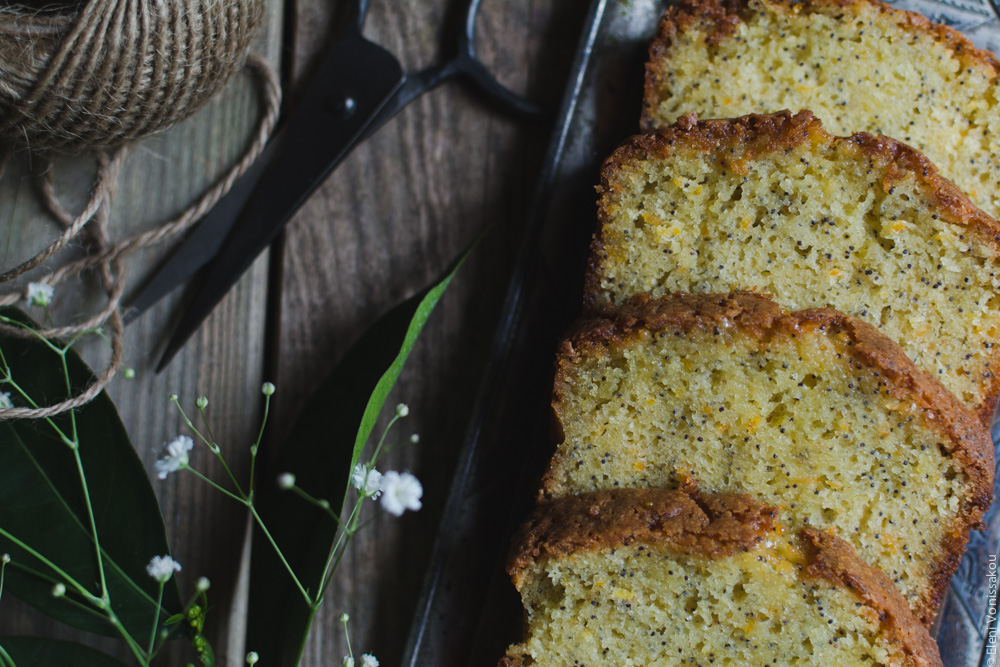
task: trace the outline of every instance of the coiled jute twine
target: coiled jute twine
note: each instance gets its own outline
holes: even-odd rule
[[[99,312],[79,323],[34,332],[0,323],[0,332],[22,338],[67,339],[89,330],[104,329],[112,347],[108,365],[88,387],[68,400],[48,407],[0,409],[0,419],[49,417],[74,409],[96,398],[123,365],[122,299],[126,254],[179,235],[210,210],[260,154],[277,121],[281,91],[275,71],[263,58],[247,53],[263,14],[263,0],[85,0],[53,12],[14,7],[0,7],[0,148],[3,152],[0,173],[13,151],[28,149],[46,161],[53,152],[96,152],[97,172],[87,203],[80,213],[69,213],[55,196],[51,168],[44,169],[38,186],[43,205],[62,228],[57,238],[33,257],[0,275],[0,284],[7,283],[36,268],[71,243],[85,247],[85,256],[32,279],[50,287],[86,271],[97,271],[108,298]],[[167,128],[199,109],[237,71],[246,68],[258,82],[264,111],[251,143],[241,160],[184,212],[156,228],[116,242],[108,238],[107,223],[117,179],[130,142]],[[26,297],[21,290],[0,295],[0,306],[14,305]]]

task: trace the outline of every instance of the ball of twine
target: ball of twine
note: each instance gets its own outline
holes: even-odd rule
[[[263,12],[263,0],[85,0],[55,12],[16,7],[0,8],[0,141],[31,148],[78,152],[88,148],[115,146],[166,128],[200,108],[243,63]]]

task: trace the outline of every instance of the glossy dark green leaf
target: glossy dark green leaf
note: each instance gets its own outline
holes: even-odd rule
[[[306,404],[274,463],[261,479],[257,508],[303,584],[315,595],[322,578],[324,565],[336,537],[336,524],[324,513],[290,493],[279,491],[274,483],[277,474],[290,471],[296,475],[297,485],[315,495],[339,504],[344,496],[352,467],[370,435],[379,414],[429,315],[469,253],[469,249],[433,284],[383,315],[350,349],[320,389]],[[262,664],[289,667],[297,665],[314,615],[266,540],[259,534],[255,537],[252,556],[247,648],[258,652]]]
[[[60,667],[64,666],[81,667],[125,667],[125,663],[94,649],[76,643],[31,637],[2,637],[0,641],[0,646],[14,662],[17,667]]]
[[[75,415],[82,465],[86,476],[102,551],[112,608],[127,630],[144,645],[152,628],[158,585],[144,570],[151,557],[169,553],[162,518],[148,475],[133,449],[111,400],[104,394],[76,411]],[[80,478],[73,453],[46,420],[23,420],[0,421],[0,528],[56,565],[96,596],[101,594],[98,563]],[[0,533],[0,552],[11,554],[13,560],[7,569],[4,592],[18,597],[64,623],[102,634],[118,635],[110,624],[50,594],[57,579],[51,568],[6,536]],[[39,405],[53,404],[67,397],[66,381],[60,357],[41,342],[0,336],[0,348],[16,383]],[[69,375],[74,391],[86,386],[94,376],[72,350],[67,356]],[[175,581],[171,579],[165,588],[163,619],[183,608]],[[71,417],[66,413],[53,420],[66,433],[72,433]],[[9,392],[16,406],[28,405],[10,386],[0,385],[0,391]],[[27,322],[24,314],[5,309],[3,315]],[[78,599],[67,585],[67,595]]]

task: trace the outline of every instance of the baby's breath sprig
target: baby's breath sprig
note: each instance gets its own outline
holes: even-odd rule
[[[344,629],[345,640],[348,652],[341,660],[341,667],[379,667],[379,662],[375,656],[371,654],[362,654],[360,657],[360,665],[355,660],[351,646],[349,634],[347,626],[349,619],[349,615],[345,612],[340,615],[339,619]]]
[[[260,390],[265,399],[264,410],[257,438],[250,448],[251,460],[249,482],[245,491],[228,465],[221,448],[212,434],[205,411],[209,403],[208,398],[203,396],[196,399],[196,406],[205,424],[205,433],[198,429],[186,413],[177,394],[171,394],[168,399],[178,408],[185,423],[195,435],[220,461],[233,486],[233,490],[227,489],[191,466],[189,452],[193,450],[194,442],[190,437],[182,435],[167,443],[167,454],[155,463],[161,480],[174,471],[187,471],[224,495],[247,507],[256,524],[270,543],[300,592],[311,606],[318,606],[317,599],[311,596],[296,574],[260,516],[254,504],[255,462],[269,414],[270,401],[276,389],[272,383],[264,382]]]
[[[404,403],[398,403],[393,415],[383,431],[371,459],[366,463],[356,462],[350,473],[349,487],[345,492],[341,508],[347,508],[350,488],[354,488],[358,495],[346,520],[342,520],[331,511],[327,512],[341,526],[325,565],[316,604],[322,601],[322,597],[354,534],[366,524],[360,523],[361,508],[366,500],[380,498],[383,509],[396,516],[400,516],[406,509],[417,510],[421,507],[422,486],[415,476],[408,473],[399,473],[395,471],[379,472],[376,468],[377,461],[388,450],[385,445],[389,431],[397,421],[409,415],[409,407]],[[303,490],[299,495],[308,496]]]
[[[108,622],[125,642],[141,666],[147,667],[152,657],[132,636],[114,611],[111,592],[107,583],[105,556],[98,531],[87,478],[80,452],[81,446],[75,411],[69,410],[68,415],[69,426],[61,426],[50,416],[41,418],[68,449],[72,457],[72,467],[76,470],[86,510],[87,528],[93,543],[99,589],[97,594],[24,541],[0,527],[0,535],[43,565],[53,577],[52,594],[66,603]],[[41,334],[31,325],[0,314],[0,323],[22,329],[58,356],[67,394],[72,395],[72,385],[68,360],[71,348],[84,336],[95,335],[112,347],[111,341],[101,328],[83,329],[65,343],[54,342]],[[13,407],[13,396],[17,396],[19,401],[33,409],[40,409],[39,404],[14,378],[9,364],[0,348],[0,385],[12,391],[3,393],[1,409]],[[53,294],[51,286],[33,282],[29,287],[25,298],[33,305],[47,309]],[[13,661],[5,657],[12,666]]]
[[[389,450],[386,446],[388,433],[396,422],[409,415],[409,407],[404,403],[398,404],[392,417],[382,433],[371,459],[366,463],[357,463],[351,471],[350,487],[357,491],[357,496],[345,520],[334,511],[329,500],[316,497],[298,485],[294,473],[286,472],[277,477],[278,488],[289,491],[325,512],[340,527],[327,560],[318,590],[312,595],[302,583],[258,513],[254,504],[255,460],[267,420],[271,398],[275,392],[275,386],[268,382],[262,385],[261,391],[265,398],[264,411],[257,439],[251,447],[250,479],[246,491],[240,484],[226,462],[221,448],[212,434],[206,411],[210,401],[204,395],[196,400],[196,406],[205,425],[204,434],[187,415],[176,394],[170,394],[170,400],[179,410],[184,421],[198,439],[219,459],[232,483],[232,489],[226,488],[192,467],[190,457],[195,445],[194,439],[185,435],[178,436],[166,444],[166,455],[154,464],[161,480],[173,472],[187,471],[228,497],[246,506],[260,530],[269,542],[306,602],[312,609],[318,609],[331,579],[354,534],[366,524],[359,521],[363,501],[381,499],[382,509],[398,517],[407,510],[418,510],[421,506],[422,486],[415,476],[407,472],[388,471],[383,473],[376,469],[377,460]],[[365,667],[377,664],[371,656],[362,656]],[[419,436],[413,433],[408,440],[412,443],[419,442]],[[348,507],[346,492],[342,508]]]

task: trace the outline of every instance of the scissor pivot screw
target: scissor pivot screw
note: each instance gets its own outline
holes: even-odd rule
[[[333,96],[327,100],[327,109],[330,114],[339,119],[345,119],[350,117],[355,112],[357,104],[354,98],[350,94],[342,93]]]

